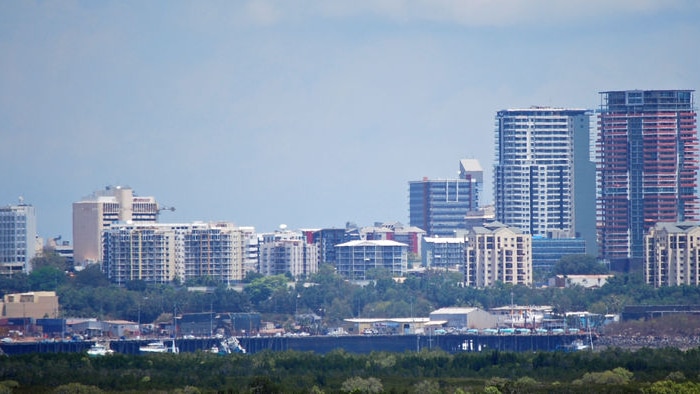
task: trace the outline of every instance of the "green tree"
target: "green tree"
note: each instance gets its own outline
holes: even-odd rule
[[[579,384],[586,385],[624,385],[629,383],[633,377],[633,373],[621,367],[614,368],[616,369],[600,372],[593,372],[585,373],[581,379]]]
[[[64,271],[54,266],[48,265],[35,269],[28,275],[29,286],[31,290],[38,291],[54,291],[62,284],[66,281],[66,275]]]
[[[266,276],[254,279],[250,284],[245,287],[244,291],[248,296],[251,302],[255,305],[259,305],[270,298],[275,291],[287,289],[288,278],[284,275],[276,275],[274,276]]]
[[[20,388],[20,384],[17,381],[13,380],[3,380],[5,381],[0,381],[0,394],[12,394],[15,390]]]
[[[678,382],[671,380],[656,381],[648,388],[642,390],[643,393],[652,394],[696,394],[700,392],[700,384],[692,382]]]
[[[328,308],[327,308],[325,316],[327,324],[332,325],[336,325],[340,323],[349,316],[353,316],[352,306],[348,300],[339,298],[334,298]]]
[[[133,291],[135,291],[142,292],[146,290],[148,286],[146,281],[142,280],[131,280],[126,283],[126,289]]]
[[[30,291],[29,276],[23,273],[19,273],[11,276],[0,276],[0,295],[22,292]]]
[[[414,385],[413,390],[414,388],[414,393],[419,394],[441,394],[440,386],[437,382],[428,380],[422,380]]]
[[[249,393],[254,394],[270,394],[281,393],[283,392],[278,384],[272,381],[269,377],[265,376],[257,376],[250,380],[249,386]]]
[[[100,394],[105,392],[96,386],[86,385],[79,383],[69,383],[67,384],[61,385],[55,388],[53,391],[54,394]]]
[[[41,252],[31,260],[31,265],[33,270],[40,269],[46,267],[53,267],[58,269],[62,271],[71,271],[73,267],[71,267],[69,263],[67,258],[58,254],[54,249],[48,248],[44,248]]]
[[[346,380],[342,383],[341,390],[342,392],[353,393],[381,393],[383,390],[383,386],[380,380],[376,378],[372,377],[367,378],[357,377],[353,377]]]
[[[101,269],[99,264],[91,264],[86,267],[82,270],[76,273],[73,279],[74,283],[78,286],[87,286],[94,287],[109,286],[110,284],[109,280],[104,274]]]
[[[607,266],[597,261],[595,257],[590,255],[565,255],[554,265],[552,272],[555,275],[583,275],[604,274],[608,272]]]

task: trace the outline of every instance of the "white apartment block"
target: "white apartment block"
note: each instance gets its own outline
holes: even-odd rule
[[[283,228],[273,233],[268,233],[259,235],[259,272],[264,275],[277,275],[289,273],[295,278],[307,276],[318,271],[318,265],[319,257],[318,244],[308,243],[302,233],[291,231]]]
[[[23,273],[28,274],[32,271],[31,261],[34,257],[41,246],[37,239],[36,214],[34,207],[24,203],[21,197],[19,205],[9,205],[4,207],[0,207],[0,275],[9,276],[18,273]]]
[[[496,117],[496,162],[494,170],[494,180],[496,215],[496,220],[533,235],[544,235],[555,231],[566,237],[575,237],[574,175],[574,136],[589,131],[589,116],[585,110],[579,110],[537,107],[526,109],[511,109],[499,111]]]
[[[239,227],[243,238],[243,262],[242,275],[244,279],[248,272],[259,272],[259,242],[257,234],[254,227]]]
[[[700,226],[693,222],[661,222],[651,227],[645,236],[644,243],[644,274],[646,283],[657,287],[687,285],[696,286],[700,285]]]
[[[336,245],[336,267],[339,274],[349,279],[356,280],[366,280],[368,271],[375,268],[387,270],[394,276],[402,276],[406,273],[408,264],[408,245],[403,243],[390,240],[356,240]]]
[[[243,279],[244,252],[247,246],[245,242],[244,232],[230,223],[198,223],[184,224],[144,223],[120,223],[114,224],[104,232],[105,241],[104,246],[103,270],[112,282],[122,285],[131,280],[141,280],[151,283],[166,283],[176,280],[186,281],[197,277],[210,277],[221,282],[228,283]]]
[[[532,236],[514,227],[509,227],[497,221],[473,228],[466,234],[466,250],[465,285],[483,288],[492,286],[497,282],[515,285],[519,284],[528,285],[532,284]]]
[[[136,223],[154,223],[158,221],[159,207],[154,197],[142,197],[134,195],[134,191],[129,187],[118,186],[114,187],[109,186],[104,190],[97,191],[78,202],[73,203],[73,249],[75,265],[82,265],[101,261],[103,254],[103,232],[116,222]]]
[[[465,254],[465,237],[422,237],[421,254],[421,262],[424,267],[432,269],[450,269],[462,271],[464,266]]]

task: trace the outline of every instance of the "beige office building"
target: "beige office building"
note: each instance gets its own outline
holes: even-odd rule
[[[644,243],[644,273],[646,283],[657,287],[687,285],[696,286],[700,285],[700,226],[693,222],[661,222],[651,227],[645,236]]]
[[[127,186],[110,186],[103,190],[97,191],[78,202],[73,203],[73,230],[74,260],[76,265],[81,266],[91,263],[102,261],[103,257],[103,232],[116,222],[133,223],[153,223],[157,222],[159,207],[154,197],[144,197],[136,196],[131,188]]]
[[[44,318],[55,318],[59,316],[59,306],[58,297],[54,291],[39,291],[35,292],[8,294],[4,295],[2,302],[2,317],[9,318],[33,318],[37,319]]]
[[[514,227],[510,227],[498,222],[492,222],[484,225],[474,227],[466,234],[466,254],[465,285],[482,288],[492,286],[497,282],[518,285],[516,284],[528,285],[532,284],[532,239],[530,234],[526,234],[522,231]]]

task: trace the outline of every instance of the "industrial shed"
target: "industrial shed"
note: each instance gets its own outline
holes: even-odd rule
[[[446,321],[444,327],[459,329],[483,329],[496,327],[498,321],[497,317],[488,312],[475,307],[464,308],[460,307],[449,307],[436,310],[430,313],[430,321]]]

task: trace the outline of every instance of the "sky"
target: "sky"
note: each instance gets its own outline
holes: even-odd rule
[[[228,221],[266,233],[283,224],[292,229],[343,227],[348,220],[362,226],[380,222],[408,222],[408,182],[425,178],[455,179],[461,158],[477,158],[486,172],[482,204],[493,202],[494,118],[500,109],[540,106],[598,109],[601,91],[639,89],[699,89],[700,80],[700,2],[692,0],[410,0],[342,1],[309,0],[193,1],[60,1],[0,1],[0,206],[16,204],[20,196],[36,208],[39,237],[72,239],[72,203],[110,185],[131,186],[139,196],[154,196],[160,204],[177,209],[160,215],[163,222]]]

